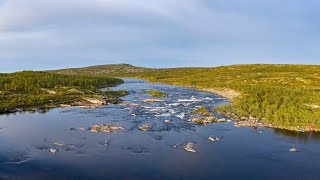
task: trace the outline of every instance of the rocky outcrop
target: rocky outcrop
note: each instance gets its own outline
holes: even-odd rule
[[[122,127],[109,124],[102,124],[100,125],[95,125],[91,126],[90,131],[93,132],[108,132],[106,133],[113,132],[121,132],[126,130],[126,129]]]

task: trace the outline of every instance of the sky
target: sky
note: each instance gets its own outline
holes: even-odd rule
[[[236,64],[261,63],[320,64],[320,0],[314,0],[156,0],[0,0],[0,72],[8,72],[24,70],[41,70],[115,63],[127,63],[139,66],[152,67],[209,66],[214,66]]]

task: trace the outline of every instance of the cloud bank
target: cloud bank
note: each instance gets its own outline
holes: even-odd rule
[[[320,13],[317,9],[320,3],[315,0],[304,1],[300,0],[270,0],[266,1],[246,0],[241,1],[235,0],[142,0],[138,1],[130,0],[31,0],[0,0],[0,71],[12,71],[24,69],[47,69],[123,62],[142,66],[161,67],[188,66],[213,66],[240,63],[319,63],[320,27],[319,19]]]

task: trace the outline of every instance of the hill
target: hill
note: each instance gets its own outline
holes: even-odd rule
[[[151,70],[153,69],[134,66],[127,64],[111,64],[107,65],[102,65],[92,66],[80,68],[71,68],[67,69],[55,70],[47,71],[50,72],[59,74],[78,75],[93,75],[98,76],[96,75],[111,76],[109,75],[115,76],[113,75],[120,73],[118,72],[124,73],[131,74],[153,71]]]
[[[253,119],[264,122],[270,126],[275,127],[302,131],[307,130],[320,130],[320,66],[316,65],[282,65],[260,64],[252,64],[250,65],[236,65],[207,68],[178,68],[152,69],[137,67],[126,65],[96,66],[98,69],[92,67],[73,70],[63,70],[55,71],[60,73],[95,74],[99,71],[99,75],[113,76],[118,77],[131,77],[142,78],[151,81],[196,88],[202,90],[214,92],[230,98],[232,104],[217,108],[221,112],[239,119]]]

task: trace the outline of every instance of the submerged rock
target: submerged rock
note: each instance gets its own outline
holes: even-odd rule
[[[54,145],[59,146],[64,146],[64,144],[60,143],[53,143]]]
[[[184,150],[185,149],[187,152],[191,152],[195,153],[196,151],[194,149],[194,143],[190,142],[185,146]]]
[[[119,105],[130,106],[135,107],[139,107],[140,105],[135,103],[129,102],[123,102]]]
[[[118,126],[116,126],[108,124],[102,124],[100,125],[95,125],[91,126],[90,130],[92,131],[90,132],[118,132],[125,131],[126,129],[122,127]]]
[[[149,102],[164,102],[164,100],[158,99],[146,99],[142,101],[146,103]]]
[[[71,105],[69,104],[60,104],[59,106],[63,108],[66,107],[71,107]]]

